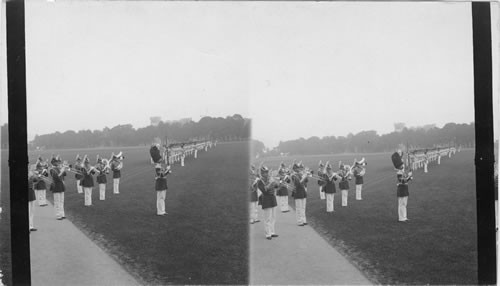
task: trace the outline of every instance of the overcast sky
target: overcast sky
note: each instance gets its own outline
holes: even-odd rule
[[[474,120],[473,95],[473,69],[471,3],[305,2],[186,2],[59,1],[53,2],[28,0],[26,6],[28,129],[30,140],[34,135],[66,130],[95,129],[130,123],[136,128],[148,125],[150,116],[158,115],[167,120],[190,117],[197,121],[202,115],[225,116],[237,113],[253,119],[253,137],[272,147],[280,141],[312,136],[345,135],[365,130],[377,130],[380,134],[393,131],[393,122],[404,122],[410,126],[436,123],[440,127],[447,122],[468,123]],[[498,11],[493,8],[493,23],[498,24]],[[1,123],[6,121],[7,113],[1,112]],[[1,89],[5,90],[5,81],[0,81]],[[498,56],[498,44],[494,58]]]

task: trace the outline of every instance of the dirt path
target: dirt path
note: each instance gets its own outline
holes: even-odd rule
[[[87,237],[67,219],[61,221],[56,220],[53,207],[50,203],[47,207],[35,207],[35,226],[38,230],[30,234],[31,264],[32,285],[138,285],[137,281],[131,276],[114,260]]]
[[[295,213],[292,209],[287,213],[277,212],[276,233],[280,236],[271,240],[265,239],[264,226],[261,209],[259,213],[260,222],[250,226],[250,276],[249,280],[251,285],[288,285],[292,284],[301,285],[367,285],[372,283],[337,251],[333,248],[308,225],[301,227],[296,224]]]

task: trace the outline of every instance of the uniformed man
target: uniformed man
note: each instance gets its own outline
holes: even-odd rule
[[[294,189],[291,195],[294,197],[296,209],[296,217],[298,225],[301,226],[307,225],[306,214],[305,215],[306,208],[307,188],[308,176],[303,172],[304,168],[303,165],[299,163],[295,163],[292,168],[294,172],[292,176],[292,182]]]
[[[398,222],[408,222],[407,213],[407,205],[409,193],[408,182],[413,179],[412,172],[405,172],[404,166],[403,168],[397,172],[397,182],[398,180],[397,186],[398,208]]]
[[[353,174],[355,178],[356,190],[356,200],[362,200],[362,189],[364,181],[363,176],[364,178],[365,170],[360,163],[356,162],[354,167],[353,170]]]
[[[50,174],[52,179],[51,190],[53,194],[55,211],[57,220],[61,220],[65,219],[64,204],[64,196],[65,188],[64,179],[66,175],[65,169],[62,165],[62,162],[59,156],[51,158],[51,165],[54,167],[50,169]]]
[[[334,212],[334,196],[336,192],[335,182],[337,179],[337,175],[334,173],[330,164],[326,164],[326,173],[321,174],[321,178],[323,178],[324,186],[323,185],[323,190],[326,196],[326,213],[330,213]]]
[[[323,200],[326,198],[325,195],[324,189],[325,181],[321,180],[319,180],[317,181],[319,188],[320,199]],[[324,173],[324,169],[325,167],[322,162],[321,160],[319,163],[318,172],[317,170],[318,177],[323,177]]]
[[[340,177],[339,188],[341,190],[342,198],[342,207],[347,206],[348,202],[349,181],[350,179],[351,181],[351,175],[349,167],[346,165],[340,164],[340,169],[338,173],[339,177]]]
[[[38,205],[42,207],[49,205],[47,204],[46,195],[46,188],[47,190],[45,179],[49,175],[48,172],[47,167],[49,167],[44,164],[42,157],[39,157],[35,166],[36,166],[33,174],[36,179],[34,186],[35,191],[37,200],[38,200]]]
[[[262,192],[262,197],[261,202],[262,208],[264,212],[265,226],[265,231],[266,239],[270,240],[274,237],[278,237],[275,231],[276,214],[277,202],[275,194],[278,184],[270,179],[269,174],[269,169],[263,165],[260,169],[260,177],[256,183],[257,188]]]
[[[96,171],[97,174],[96,179],[99,186],[99,199],[101,200],[105,200],[105,196],[107,180],[107,176],[105,176],[109,173],[108,166],[105,165],[99,155],[97,156]]]
[[[121,176],[121,170],[123,166],[123,164],[120,159],[121,155],[120,157],[121,151],[119,155],[112,154],[111,167],[111,169],[113,173],[113,193],[115,194],[119,194],[119,183]]]
[[[156,175],[155,180],[155,189],[157,193],[157,215],[159,216],[163,216],[167,214],[165,210],[165,204],[166,192],[168,188],[167,184],[167,180],[166,176],[171,173],[170,165],[165,167],[166,168],[156,169],[155,170]]]
[[[288,199],[288,188],[287,186],[289,182],[290,184],[290,179],[288,175],[286,173],[286,166],[282,162],[278,171],[279,181],[279,186],[277,190],[277,200],[278,204],[280,207],[281,212],[289,212]]]
[[[84,156],[82,172],[83,177],[81,181],[81,185],[83,188],[85,194],[84,205],[87,206],[91,206],[92,204],[92,194],[94,183],[93,177],[92,177],[96,172],[96,171],[95,167],[91,166],[90,165],[90,161],[86,155]]]
[[[74,166],[75,172],[76,170],[75,177],[75,178],[77,186],[77,192],[79,193],[83,193],[83,189],[81,183],[82,177],[83,179],[82,170],[83,167],[82,160],[79,155],[80,154],[77,154]]]

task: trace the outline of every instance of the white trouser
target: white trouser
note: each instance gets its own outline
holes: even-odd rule
[[[302,224],[307,222],[306,220],[306,216],[305,212],[306,208],[306,198],[302,198],[304,199],[295,199],[296,213],[297,224]]]
[[[271,237],[271,235],[275,234],[275,227],[276,215],[276,211],[277,207],[271,207],[273,208],[268,208],[264,209],[265,229],[266,237]]]
[[[119,194],[119,182],[120,178],[114,178],[113,181],[113,193],[115,194]]]
[[[83,193],[83,189],[81,185],[80,186],[81,180],[76,180],[77,188],[77,192],[79,193]]]
[[[157,204],[156,202],[157,208],[157,213],[158,215],[162,215],[166,213],[165,210],[165,206],[166,190],[161,190],[163,191],[157,191]]]
[[[356,200],[362,200],[362,186],[364,185],[360,184],[357,184],[356,187]]]
[[[278,203],[282,212],[288,211],[288,196],[277,196]]]
[[[100,200],[105,200],[105,194],[106,184],[99,184],[99,190]]]
[[[181,159],[181,166],[184,166],[184,156],[182,156]]]
[[[256,201],[254,202],[250,202],[249,210],[250,212],[250,222],[254,222],[258,220],[258,202]]]
[[[334,210],[334,193],[327,193],[326,196],[326,211],[329,212],[333,212]]]
[[[406,221],[407,219],[407,206],[408,196],[404,197],[398,197],[398,209],[399,221]]]
[[[54,204],[56,216],[58,218],[65,217],[64,208],[64,192],[56,192],[58,193],[53,193],[54,199]]]
[[[42,190],[35,190],[36,194],[36,196],[38,203],[39,206],[47,205],[46,196],[46,190],[44,189],[40,189]]]
[[[319,189],[320,199],[323,200],[325,199],[325,194],[326,193],[322,192],[323,186],[319,186]]]
[[[35,228],[34,227],[34,215],[35,201],[31,201],[28,203],[29,217],[29,229]]]
[[[438,161],[438,165],[440,165],[441,157],[442,156],[438,156],[438,160],[436,161]]]
[[[348,198],[348,190],[341,190],[342,196],[342,206],[347,206]]]
[[[428,171],[428,167],[427,169],[428,164],[426,163],[424,163],[424,173],[427,173]]]
[[[84,187],[83,190],[84,188],[85,198],[84,205],[87,206],[93,205],[92,204],[92,188]]]

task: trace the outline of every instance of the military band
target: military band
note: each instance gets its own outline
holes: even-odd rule
[[[92,204],[92,192],[94,185],[94,181],[93,176],[96,172],[96,171],[95,167],[91,166],[90,167],[90,162],[89,158],[85,155],[83,162],[84,166],[83,164],[82,173],[83,177],[81,181],[81,186],[83,187],[84,193],[84,205],[87,206],[91,206]]]

